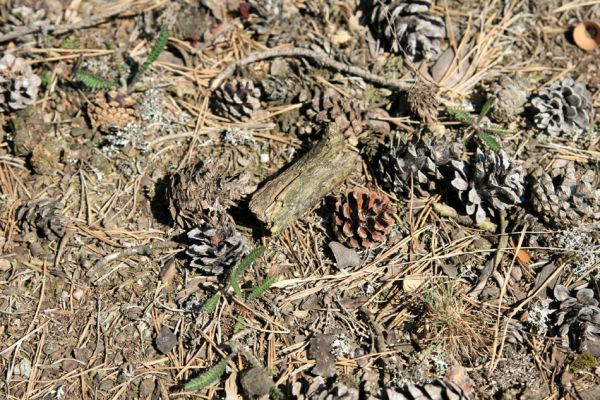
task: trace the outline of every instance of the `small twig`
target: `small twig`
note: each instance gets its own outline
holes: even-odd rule
[[[154,250],[163,249],[173,249],[182,247],[182,244],[168,240],[160,242],[155,242],[145,245],[130,247],[123,250],[115,252],[105,256],[101,259],[87,272],[87,276],[92,277],[109,263],[120,258],[136,255],[150,255]]]
[[[4,35],[0,36],[0,43],[12,40],[38,31],[48,33],[54,31],[66,31],[75,30],[92,26],[101,23],[103,20],[108,19],[121,13],[122,12],[131,8],[131,4],[127,3],[108,11],[91,16],[81,21],[75,23],[50,25],[45,26],[40,24],[37,24],[19,29],[13,31]]]
[[[335,60],[323,52],[315,51],[303,48],[296,48],[272,49],[250,55],[231,64],[221,71],[213,80],[211,84],[211,90],[214,90],[221,86],[224,80],[233,75],[236,69],[262,60],[280,57],[300,57],[309,58],[321,65],[342,72],[348,73],[359,77],[382,86],[404,91],[412,86],[412,82],[381,76],[370,72],[355,66],[349,65]]]

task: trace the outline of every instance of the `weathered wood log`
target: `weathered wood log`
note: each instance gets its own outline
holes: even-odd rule
[[[348,146],[344,137],[335,126],[331,125],[324,137],[318,144],[286,170],[266,184],[253,195],[250,204],[250,209],[270,230],[272,234],[277,235],[296,220],[316,206],[321,199],[331,192],[346,179],[358,161],[359,155]]]

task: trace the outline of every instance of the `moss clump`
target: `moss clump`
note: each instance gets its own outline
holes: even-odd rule
[[[573,361],[570,363],[569,368],[572,372],[575,372],[584,370],[588,370],[596,366],[597,362],[596,358],[592,354],[588,352],[583,352],[583,353],[576,355]]]

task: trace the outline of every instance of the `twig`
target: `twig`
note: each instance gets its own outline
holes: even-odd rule
[[[342,72],[348,73],[359,77],[382,86],[404,91],[411,87],[413,83],[405,81],[378,75],[355,66],[349,65],[335,60],[323,52],[310,50],[303,48],[293,47],[295,48],[272,49],[250,55],[231,64],[221,71],[213,80],[211,84],[211,90],[215,90],[229,77],[234,73],[236,69],[262,60],[280,57],[300,57],[309,58],[321,65]]]
[[[98,24],[105,20],[117,15],[122,12],[131,8],[131,4],[126,3],[118,7],[108,11],[91,16],[81,21],[75,23],[50,25],[45,26],[40,24],[37,24],[19,29],[13,31],[4,35],[0,36],[0,43],[12,40],[35,32],[42,31],[46,33],[54,31],[67,31],[85,28]]]
[[[155,242],[145,245],[130,247],[123,250],[115,252],[105,256],[96,263],[87,273],[87,277],[92,277],[101,269],[111,262],[120,258],[135,255],[150,255],[154,250],[163,249],[173,249],[182,247],[183,246],[179,243],[168,240],[156,243]]]

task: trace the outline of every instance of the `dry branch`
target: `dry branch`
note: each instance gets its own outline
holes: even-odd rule
[[[289,225],[315,206],[324,196],[332,192],[349,174],[358,161],[358,154],[348,148],[343,135],[338,131],[336,125],[331,125],[325,137],[312,149],[294,164],[255,193],[250,202],[250,210],[269,228],[273,234],[278,234]]]
[[[349,65],[335,60],[325,53],[304,48],[285,48],[281,49],[272,49],[250,55],[231,64],[219,73],[213,80],[211,84],[211,90],[214,90],[221,86],[224,80],[233,75],[236,69],[263,60],[280,57],[299,57],[308,58],[325,67],[360,77],[366,80],[379,85],[402,91],[406,90],[412,86],[412,82],[381,76],[370,72],[355,66]]]

